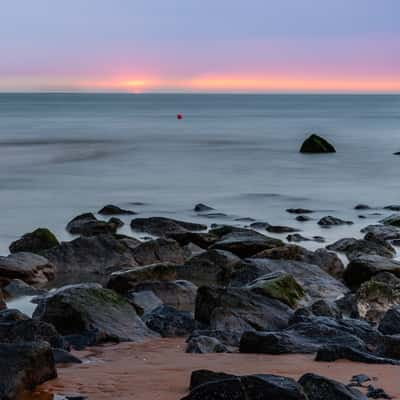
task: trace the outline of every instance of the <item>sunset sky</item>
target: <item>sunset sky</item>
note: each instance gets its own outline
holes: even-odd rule
[[[400,0],[135,0],[5,0],[1,2],[0,19],[0,92],[16,91],[175,92],[400,92]]]

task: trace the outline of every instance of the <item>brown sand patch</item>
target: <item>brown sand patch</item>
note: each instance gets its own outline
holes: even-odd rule
[[[297,379],[306,372],[313,372],[347,383],[352,375],[364,373],[372,377],[377,377],[377,381],[372,383],[377,387],[382,387],[396,399],[400,399],[400,367],[385,365],[373,365],[341,361],[333,363],[313,362],[313,355],[284,355],[280,356],[239,354],[217,354],[197,355],[184,353],[185,344],[183,339],[161,339],[138,344],[126,343],[111,346],[97,347],[88,352],[76,353],[79,357],[85,357],[88,363],[59,368],[59,377],[39,387],[28,399],[47,400],[52,398],[51,393],[74,394],[80,393],[88,396],[90,400],[179,400],[187,393],[191,371],[198,369],[209,369],[237,374],[269,373],[291,377]]]

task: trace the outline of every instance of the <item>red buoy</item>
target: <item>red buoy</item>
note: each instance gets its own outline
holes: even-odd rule
[[[177,119],[179,120],[183,119],[183,115],[180,113],[177,114]]]

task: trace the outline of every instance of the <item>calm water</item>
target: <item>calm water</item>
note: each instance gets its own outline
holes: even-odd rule
[[[358,202],[379,206],[400,202],[400,157],[391,154],[400,150],[400,96],[204,95],[164,95],[2,94],[0,98],[0,253],[6,253],[8,244],[18,236],[39,226],[46,226],[54,230],[62,240],[69,238],[63,229],[67,221],[78,213],[97,210],[107,202],[134,209],[144,215],[166,215],[203,221],[190,210],[196,202],[204,202],[233,217],[250,217],[276,224],[287,224],[304,227],[304,234],[321,234],[329,239],[356,234],[361,227],[378,219],[359,220],[352,208]],[[301,225],[283,210],[289,207],[305,207],[320,210],[316,217],[328,214],[355,220],[356,224],[351,227],[320,230],[314,221]],[[320,132],[335,145],[338,152],[332,155],[302,155],[297,152],[303,139],[312,131]],[[182,112],[185,118],[178,122],[176,114]],[[211,222],[231,222],[227,219],[207,220]],[[142,201],[145,205],[130,205]]]

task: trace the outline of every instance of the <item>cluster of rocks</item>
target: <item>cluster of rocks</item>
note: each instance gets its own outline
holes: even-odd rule
[[[80,235],[72,241],[60,243],[50,231],[42,228],[26,234],[10,245],[10,256],[0,258],[0,353],[8,356],[0,359],[0,388],[0,398],[13,399],[19,392],[56,376],[56,362],[80,362],[68,351],[107,342],[138,341],[160,337],[187,337],[186,351],[191,353],[232,352],[275,354],[300,353],[315,353],[317,362],[345,359],[370,363],[400,364],[400,262],[394,260],[395,252],[390,241],[400,239],[400,230],[392,220],[365,227],[363,239],[347,238],[315,251],[270,237],[252,229],[223,225],[212,227],[163,217],[135,218],[131,221],[131,229],[158,237],[147,241],[117,234],[120,224],[114,216],[108,221],[98,220],[93,213],[85,213],[68,222],[67,231]],[[241,377],[225,377],[194,387],[187,399],[220,399],[223,393],[237,392],[237,399],[253,399],[261,388],[268,399],[312,399],[327,398],[320,387],[346,394],[342,398],[354,399],[353,389],[339,387],[337,382],[318,384],[322,378],[307,374],[298,382],[268,375]],[[37,308],[31,318],[16,311],[7,309],[3,297],[25,295],[36,296]],[[108,205],[100,211],[102,215],[132,214],[127,210]],[[71,283],[48,292],[42,287],[50,284],[54,287],[65,281]],[[344,253],[350,261],[346,269],[336,252]],[[287,211],[296,214],[308,214],[311,210],[293,209]],[[202,204],[198,212],[208,211]]]

